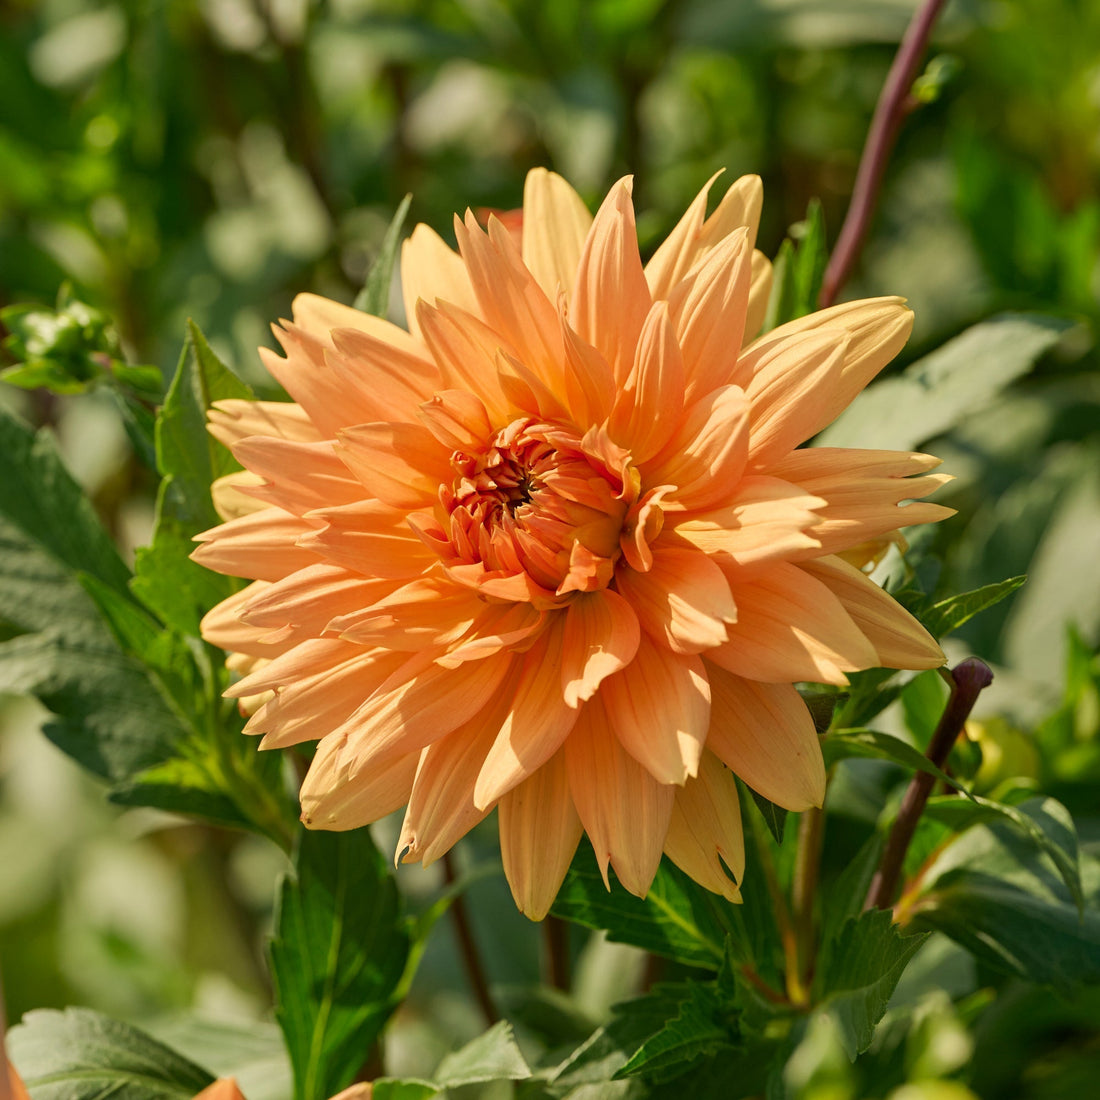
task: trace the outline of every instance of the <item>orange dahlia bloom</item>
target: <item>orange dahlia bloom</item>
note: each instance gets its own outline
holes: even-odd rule
[[[272,748],[320,740],[300,793],[305,824],[320,829],[353,829],[406,805],[398,858],[432,862],[496,807],[505,870],[519,909],[535,919],[546,914],[584,831],[606,876],[609,864],[628,891],[644,896],[664,853],[702,885],[736,901],[745,859],[734,775],[783,808],[821,805],[826,779],[815,729],[794,682],[846,683],[846,673],[872,666],[934,668],[942,651],[914,619],[840,554],[950,511],[920,499],[945,481],[926,454],[797,447],[829,423],[905,343],[912,316],[898,297],[847,303],[782,326],[757,339],[771,274],[754,241],[762,194],[757,177],[738,179],[708,218],[706,187],[647,265],[639,257],[629,179],[617,182],[594,218],[564,179],[538,169],[527,177],[521,226],[456,218],[457,254],[424,225],[404,245],[402,283],[410,330],[309,294],[295,299],[293,320],[274,330],[287,354],[260,353],[295,403],[219,401],[210,426],[246,468],[217,488],[226,523],[200,536],[196,561],[255,582],[206,616],[204,637],[234,653],[244,676],[229,692],[260,704],[246,726]]]

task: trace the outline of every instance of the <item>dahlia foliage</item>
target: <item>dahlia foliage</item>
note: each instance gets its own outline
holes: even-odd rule
[[[541,169],[528,175],[521,223],[456,218],[457,254],[424,225],[404,245],[401,276],[409,330],[310,294],[294,301],[294,320],[275,330],[287,356],[260,352],[294,403],[220,401],[209,426],[245,468],[215,487],[224,524],[200,536],[197,561],[254,583],[207,615],[202,630],[245,673],[230,691],[254,710],[247,726],[269,749],[320,740],[300,794],[305,824],[318,829],[354,829],[406,805],[398,858],[432,862],[496,807],[505,872],[520,910],[537,919],[547,913],[583,832],[629,892],[646,894],[663,853],[706,888],[737,901],[745,861],[735,775],[769,800],[794,811],[822,804],[826,776],[814,725],[794,683],[845,684],[847,673],[873,666],[920,669],[942,664],[940,647],[858,567],[901,526],[939,520],[950,511],[920,499],[946,481],[927,454],[799,447],[830,422],[906,343],[912,316],[898,297],[858,301],[821,311],[759,336],[772,272],[754,244],[762,196],[757,177],[738,179],[707,217],[708,184],[646,265],[639,256],[629,179],[615,184],[594,218],[562,178]]]

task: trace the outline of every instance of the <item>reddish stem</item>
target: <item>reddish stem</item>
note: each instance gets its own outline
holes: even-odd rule
[[[861,249],[873,215],[886,166],[902,123],[909,109],[909,94],[934,24],[946,0],[926,0],[915,13],[906,31],[878,100],[861,157],[850,203],[838,239],[827,266],[819,298],[819,307],[824,308],[833,304],[849,276]]]

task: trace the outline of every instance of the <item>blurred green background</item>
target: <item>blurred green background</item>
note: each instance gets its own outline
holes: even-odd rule
[[[816,195],[833,241],[847,204],[867,125],[914,0],[6,0],[0,4],[0,304],[54,301],[60,284],[115,319],[128,359],[172,372],[188,316],[246,379],[265,387],[254,349],[305,288],[351,302],[399,201],[412,192],[412,218],[446,231],[457,208],[519,206],[525,170],[543,163],[566,175],[593,205],[616,177],[633,172],[643,247],[652,248],[715,169],[762,175],[766,196],[760,246],[771,255]],[[1026,376],[989,389],[932,438],[912,442],[942,456],[958,479],[940,498],[961,513],[930,538],[948,591],[1031,573],[1020,595],[969,624],[956,643],[995,664],[999,679],[983,704],[1031,743],[1016,765],[1075,810],[1086,846],[1100,849],[1100,694],[1100,371],[1093,338],[1100,311],[1100,6],[1092,0],[957,0],[942,15],[888,174],[871,236],[845,296],[894,293],[909,297],[918,325],[896,371],[976,322],[1004,310],[1044,311],[1074,324]],[[192,1007],[243,1018],[261,1015],[267,996],[260,944],[280,859],[261,844],[140,810],[118,817],[94,784],[35,733],[41,713],[23,700],[0,707],[0,963],[10,1019],[33,1007],[79,1002],[134,1019]],[[947,1076],[964,1071],[982,1097],[1071,1097],[1100,1071],[1100,1005],[1072,1004],[988,975],[970,976],[965,1006],[934,997],[916,1060]],[[0,399],[57,430],[66,459],[125,548],[148,538],[155,479],[134,459],[115,406],[100,393],[61,398],[4,387]],[[455,1037],[476,1034],[447,932],[440,930],[394,1038],[397,1068],[427,1071]],[[479,935],[496,945],[489,968],[502,988],[535,975],[537,941],[494,880],[477,886],[472,906]],[[636,986],[637,957],[596,941],[581,958],[582,999],[594,1015]],[[799,1071],[805,1096],[873,1096],[885,1089],[835,1061],[827,1036],[811,1035]],[[434,888],[433,875],[401,871],[414,896]],[[257,1027],[257,1066],[270,1059],[263,1026]],[[978,994],[996,986],[995,1011]]]

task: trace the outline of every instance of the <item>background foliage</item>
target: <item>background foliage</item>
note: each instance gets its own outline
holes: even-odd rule
[[[271,392],[253,349],[302,288],[353,301],[399,203],[412,193],[410,218],[445,230],[456,207],[518,207],[525,169],[547,163],[594,201],[619,174],[633,171],[643,245],[660,239],[713,170],[761,173],[766,197],[760,246],[772,256],[818,197],[830,243],[842,218],[870,114],[913,4],[907,0],[189,0],[14,0],[0,7],[0,305],[40,303],[4,313],[13,382],[41,388],[0,387],[0,403],[55,432],[60,452],[11,425],[0,442],[11,468],[54,486],[47,499],[10,477],[3,485],[2,551],[20,590],[0,589],[0,691],[37,693],[52,710],[50,740],[65,749],[69,717],[94,711],[114,733],[103,755],[81,762],[114,783],[111,798],[36,733],[43,711],[12,696],[0,711],[0,958],[9,1017],[76,1003],[135,1022],[215,1074],[235,1069],[250,1100],[283,1095],[286,1054],[263,1008],[271,1000],[262,947],[285,857],[265,839],[167,816],[180,789],[202,798],[209,822],[233,822],[243,806],[266,835],[284,838],[294,811],[271,797],[241,739],[216,740],[226,715],[184,705],[199,692],[217,709],[216,657],[188,641],[189,625],[224,579],[180,565],[178,550],[204,522],[204,487],[222,459],[200,432],[205,397],[242,386],[220,369],[219,356],[259,392]],[[1074,812],[1076,837],[1059,834],[1046,802],[1024,806],[1055,850],[1083,860],[1078,895],[1095,896],[1100,845],[1100,375],[1094,339],[1100,301],[1100,13],[1088,0],[959,0],[946,8],[887,178],[872,237],[848,294],[903,293],[917,312],[917,332],[896,366],[828,432],[830,444],[927,448],[958,478],[939,498],[960,514],[914,544],[917,577],[894,580],[943,595],[1030,574],[1024,589],[954,629],[948,652],[980,654],[998,673],[983,703],[977,790],[1018,801],[1040,790]],[[981,1097],[1074,1097],[1100,1070],[1100,1001],[1095,987],[1070,999],[1020,979],[1060,987],[1083,974],[1073,890],[1006,825],[988,821],[926,865],[926,942],[898,986],[868,987],[844,952],[852,940],[900,963],[916,948],[871,916],[839,927],[819,980],[836,993],[807,1021],[782,1077],[799,1097],[883,1097],[907,1082],[963,1081]],[[413,986],[388,1035],[386,1070],[486,1093],[564,1096],[625,1066],[658,1084],[680,1060],[701,1066],[738,1041],[727,1029],[725,933],[752,955],[763,915],[747,909],[736,929],[700,923],[684,943],[650,913],[591,914],[607,897],[580,863],[568,879],[558,910],[585,925],[622,925],[609,939],[573,929],[574,999],[539,986],[537,931],[515,914],[500,877],[482,875],[468,888],[473,932],[486,945],[492,990],[530,1049],[563,1053],[549,1079],[511,1086],[530,1072],[510,1033],[497,1032],[492,1073],[477,1049],[447,1070],[443,1055],[481,1032],[447,927],[426,938],[441,881],[432,872],[400,871],[411,913],[391,912],[377,931],[392,970],[349,967],[372,996],[397,996],[407,953],[420,960]],[[837,743],[824,882],[846,875],[906,773]],[[941,684],[927,674],[908,683],[877,725],[923,748]],[[1026,904],[1068,937],[1034,958],[1013,921]],[[39,1046],[80,1041],[95,1019],[71,1013],[39,1016]],[[933,855],[958,809],[940,801],[918,833],[911,871]],[[302,922],[328,919],[303,909],[294,884],[330,868],[300,852],[280,908]],[[491,859],[492,839],[475,834],[458,861],[468,869]],[[1019,890],[992,896],[977,867],[998,867]],[[742,1026],[768,1028],[766,1006],[738,1003]],[[887,1010],[869,1052],[853,1065],[845,1055],[871,1041],[866,1019]],[[761,834],[782,867],[790,836]],[[93,700],[82,663],[106,670]],[[154,440],[150,406],[166,400],[168,412]],[[677,978],[713,974],[687,998]],[[667,1050],[641,1043],[664,1020]],[[646,997],[611,1016],[609,1006],[646,988]],[[667,957],[659,975],[637,945]],[[67,533],[40,552],[43,529]],[[171,475],[156,502],[156,468]],[[82,503],[65,467],[94,501]]]

